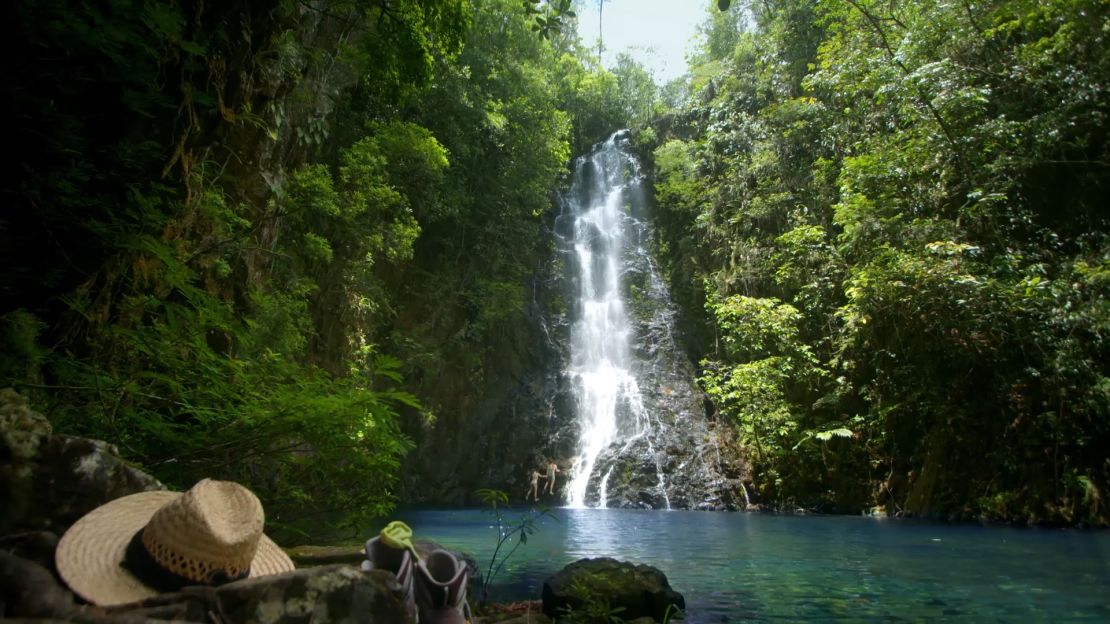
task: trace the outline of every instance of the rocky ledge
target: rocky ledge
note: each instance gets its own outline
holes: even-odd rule
[[[569,565],[545,581],[543,588],[543,609],[545,614],[552,617],[578,614],[586,616],[599,617],[606,615],[603,611],[618,613],[623,620],[635,621],[641,618],[661,622],[680,614],[685,607],[684,597],[672,589],[664,574],[655,567],[624,562],[607,558],[582,559]]]
[[[299,569],[288,573],[243,580],[216,587],[189,587],[139,602],[107,608],[84,604],[59,581],[53,559],[60,535],[82,515],[115,498],[143,491],[165,489],[159,481],[125,462],[113,446],[101,441],[53,434],[47,419],[29,409],[25,398],[10,390],[0,390],[0,491],[5,492],[0,510],[0,622],[13,618],[41,622],[62,621],[95,624],[134,624],[166,621],[231,624],[357,623],[400,624],[410,622],[403,605],[404,591],[393,574],[385,571],[362,572],[355,567],[363,559],[360,547],[298,547],[289,551]],[[591,613],[618,613],[625,622],[663,621],[670,608],[683,606],[683,597],[672,590],[660,570],[606,559],[578,561],[545,581],[543,602],[519,603],[475,618],[473,624],[543,624],[553,622],[593,622]],[[417,540],[417,551],[426,553],[438,546],[433,542]],[[478,575],[474,559],[463,555],[475,579]]]

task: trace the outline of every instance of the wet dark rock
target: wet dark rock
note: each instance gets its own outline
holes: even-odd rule
[[[0,615],[11,617],[46,618],[66,617],[76,609],[73,595],[62,587],[49,569],[32,561],[0,550]]]
[[[646,185],[639,181],[639,164],[611,153],[616,160],[581,160],[576,173],[578,177],[566,199],[567,225],[573,221],[575,206],[591,201],[590,193],[607,193],[614,189],[590,188],[602,161],[628,168],[620,202],[626,207],[622,224],[623,247],[619,260],[621,297],[629,321],[629,369],[639,390],[619,399],[615,410],[619,438],[594,461],[584,501],[587,505],[630,508],[740,509],[743,496],[734,486],[736,474],[744,472],[744,461],[724,439],[733,435],[728,427],[720,427],[710,418],[707,399],[696,383],[697,375],[681,335],[679,314],[647,243],[654,237],[650,227],[652,206]],[[578,277],[573,269],[576,251],[569,245],[563,245],[567,299],[578,297]],[[595,153],[601,150],[629,151],[628,133],[614,135],[612,143],[595,147]],[[563,240],[571,240],[576,232],[567,227],[558,233]],[[573,437],[579,437],[578,425],[572,421]]]
[[[0,490],[8,492],[0,512],[0,533],[47,530],[59,534],[87,512],[113,499],[138,492],[166,489],[159,481],[123,460],[114,446],[102,441],[63,435],[55,435],[45,417],[31,410],[25,398],[11,389],[0,390],[0,471]]]
[[[569,374],[571,328],[578,311],[575,299],[580,285],[571,249],[557,244],[552,257],[536,259],[537,270],[527,289],[531,296],[522,318],[509,319],[488,342],[478,376],[459,377],[466,371],[443,370],[424,390],[430,406],[443,405],[433,427],[409,423],[406,430],[422,452],[409,454],[402,469],[400,495],[406,501],[418,503],[478,504],[473,492],[479,488],[505,489],[514,500],[521,500],[528,489],[528,474],[553,458],[564,471],[557,481],[556,495],[541,498],[547,504],[562,504],[581,433],[577,420],[576,380]],[[718,430],[707,416],[705,395],[696,387],[696,373],[677,329],[677,309],[643,245],[629,249],[622,260],[622,287],[632,331],[629,342],[636,362],[632,370],[640,387],[643,411],[652,420],[652,433],[639,444],[612,447],[595,466],[586,497],[589,505],[599,505],[600,482],[609,469],[627,476],[611,476],[605,498],[609,507],[720,509],[738,509],[744,502],[734,483],[744,462],[723,439],[733,435],[726,426]],[[644,185],[631,185],[626,201],[630,241],[647,242],[650,205]],[[550,225],[554,239],[573,240],[574,218],[566,204]],[[635,407],[623,400],[617,408],[625,440],[635,434]],[[568,190],[566,201],[586,200],[590,178],[598,173],[587,165],[578,171],[584,182]],[[607,237],[595,236],[587,244],[603,245]]]
[[[662,509],[735,510],[744,506],[740,483],[730,476],[743,472],[742,459],[736,456],[733,448],[717,439],[719,431],[732,436],[728,427],[719,428],[705,415],[703,394],[694,383],[695,371],[680,347],[678,338],[670,334],[669,317],[675,313],[668,306],[656,307],[656,315],[664,315],[664,320],[651,316],[650,331],[634,319],[633,324],[641,334],[641,358],[650,355],[650,359],[641,360],[635,372],[639,381],[644,410],[652,420],[649,433],[629,441],[614,443],[598,457],[586,498],[587,505],[600,505],[601,483],[607,473],[605,505],[609,507]]]
[[[410,503],[477,504],[476,488],[503,488],[515,500],[522,500],[529,486],[529,473],[553,457],[564,471],[557,481],[556,495],[540,498],[546,504],[562,504],[581,433],[577,420],[576,379],[569,375],[571,327],[579,311],[575,300],[580,284],[570,247],[563,243],[552,249],[552,257],[535,258],[537,271],[525,290],[531,295],[522,317],[509,319],[487,340],[482,358],[475,357],[473,371],[445,369],[421,389],[437,416],[434,426],[409,421],[405,429],[421,450],[404,458],[399,494]],[[620,442],[605,452],[595,466],[587,493],[587,504],[599,505],[601,479],[612,469],[605,500],[609,507],[735,510],[745,505],[736,481],[747,472],[746,462],[730,439],[736,436],[728,426],[720,426],[709,416],[707,399],[696,383],[696,372],[685,347],[676,307],[645,245],[629,248],[621,261],[621,285],[631,325],[630,345],[644,412],[652,422],[652,433],[629,447]],[[631,185],[626,198],[629,240],[641,243],[650,239],[650,203],[645,185]],[[550,225],[554,239],[569,242],[574,236],[574,217],[566,204]],[[584,181],[568,191],[566,201],[587,199],[590,178],[598,173],[588,166],[579,171]],[[635,433],[634,407],[624,400],[617,407],[626,440]],[[602,245],[604,237],[591,238],[589,245]]]
[[[48,443],[52,433],[51,425],[43,416],[31,410],[25,397],[9,388],[0,390],[0,491],[6,492],[3,511],[0,511],[0,533],[5,533],[20,525],[34,499],[34,486],[41,449]]]
[[[53,532],[45,531],[34,531],[32,532],[14,534],[0,537],[0,550],[35,563],[49,570],[53,570],[55,553],[59,540],[59,536]]]
[[[547,616],[556,617],[569,608],[580,611],[591,600],[606,600],[611,609],[621,608],[620,616],[626,620],[647,617],[659,622],[663,621],[669,609],[685,609],[685,602],[683,596],[671,588],[664,573],[652,566],[631,564],[610,558],[582,559],[569,565],[545,581],[543,588],[543,610]]]

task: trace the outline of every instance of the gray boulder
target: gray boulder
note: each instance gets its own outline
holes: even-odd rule
[[[322,567],[244,580],[218,587],[188,587],[179,592],[157,596],[141,602],[102,609],[78,604],[72,593],[60,584],[49,569],[30,560],[0,551],[0,616],[53,619],[90,624],[134,624],[158,621],[278,624],[314,623],[319,624],[346,623],[411,624],[402,605],[401,589],[392,573],[380,571],[365,573],[343,565]]]
[[[38,464],[37,460],[42,448],[48,443],[53,430],[47,419],[29,408],[26,398],[9,388],[0,389],[0,491],[5,492],[5,503],[0,514],[0,535],[19,525],[19,520],[25,517],[34,495],[34,482]]]
[[[19,617],[98,624],[124,624],[164,620],[199,622],[290,624],[302,622],[408,624],[400,587],[392,573],[382,571],[362,572],[349,565],[332,565],[236,582],[219,587],[190,587],[176,593],[161,595],[138,603],[103,609],[78,604],[71,592],[59,584],[52,569],[57,536],[87,512],[111,500],[137,492],[166,489],[158,480],[125,462],[115,447],[103,441],[53,434],[48,420],[30,409],[25,398],[10,389],[0,390],[0,513],[0,535],[21,531],[0,539],[0,617]],[[342,559],[353,553],[329,553]]]
[[[17,531],[52,531],[59,534],[86,513],[110,500],[138,492],[167,489],[157,479],[134,467],[121,458],[116,447],[103,441],[54,434],[46,418],[30,409],[25,397],[10,389],[1,389],[0,394],[0,491],[7,492],[4,505],[0,507],[0,535]]]
[[[340,564],[239,581],[219,587],[188,587],[179,592],[154,597],[132,605],[123,605],[106,610],[109,614],[160,620],[195,622],[210,622],[210,614],[216,614],[221,623],[294,624],[311,622],[315,624],[348,623],[411,624],[402,605],[403,593],[393,573],[382,571],[361,572],[350,566]]]
[[[569,609],[581,612],[600,602],[607,603],[610,609],[622,609],[618,615],[626,621],[647,617],[659,622],[664,621],[669,607],[674,615],[674,610],[686,608],[683,596],[671,588],[663,572],[651,566],[629,563],[607,558],[582,559],[567,566],[544,582],[542,597],[544,613],[550,617],[558,617]]]

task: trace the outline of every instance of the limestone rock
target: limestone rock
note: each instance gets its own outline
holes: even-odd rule
[[[50,525],[42,527],[60,532],[88,512],[105,503],[120,497],[139,492],[166,489],[164,485],[152,476],[134,467],[121,458],[116,447],[103,441],[63,435],[54,435],[42,453],[36,483],[36,496],[45,516],[49,516]]]
[[[664,620],[669,606],[681,609],[686,608],[683,596],[671,588],[664,574],[652,566],[631,564],[610,558],[591,559],[582,559],[569,565],[545,581],[543,588],[543,611],[547,616],[556,617],[568,607],[580,611],[589,600],[605,600],[612,609],[621,608],[620,617],[627,620],[648,617],[660,622]]]
[[[188,587],[177,593],[162,595],[131,605],[109,608],[108,613],[151,619],[209,623],[213,613],[221,623],[294,624],[298,623],[331,624],[340,623],[411,624],[402,605],[402,590],[393,574],[382,571],[362,572],[346,565],[333,565],[244,580],[217,587]]]
[[[63,435],[54,435],[46,418],[30,409],[25,398],[11,389],[0,390],[0,491],[5,492],[5,504],[0,507],[0,534],[18,531],[48,530],[59,534],[87,512],[115,498],[143,491],[166,489],[159,481],[124,461],[114,446],[102,441]]]
[[[39,565],[48,570],[54,570],[55,552],[60,539],[58,535],[48,531],[34,531],[0,537],[0,551],[28,560]]]
[[[26,398],[11,388],[0,389],[0,441],[9,461],[25,461],[35,457],[41,444],[50,438],[52,427],[45,417],[31,410]]]

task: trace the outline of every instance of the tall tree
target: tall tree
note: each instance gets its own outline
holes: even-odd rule
[[[659,247],[676,292],[692,317],[699,317],[705,388],[756,458],[755,490],[767,500],[842,510],[878,505],[894,513],[941,514],[1044,522],[1105,524],[1109,516],[1102,494],[1110,484],[1110,466],[1090,451],[1109,442],[1104,344],[1106,283],[1101,281],[1108,257],[1106,213],[1097,208],[1110,180],[1107,134],[1099,119],[1110,101],[1105,85],[1110,63],[1099,29],[1109,9],[1099,2],[1034,3],[1003,0],[972,6],[927,2],[911,6],[861,0],[837,4],[778,0],[750,5],[756,29],[739,33],[708,22],[706,45],[679,131],[656,150]]]

